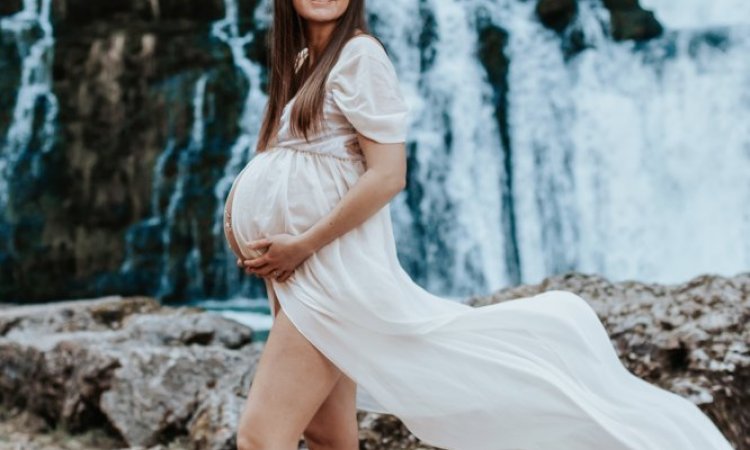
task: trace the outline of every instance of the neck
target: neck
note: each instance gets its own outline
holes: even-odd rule
[[[308,50],[308,57],[311,62],[315,61],[325,48],[329,41],[336,27],[336,21],[324,22],[312,22],[308,21],[305,28],[305,33]]]

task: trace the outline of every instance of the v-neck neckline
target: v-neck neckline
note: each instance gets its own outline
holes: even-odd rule
[[[282,112],[285,112],[287,110],[297,97],[301,89],[301,87],[300,87],[293,97],[283,106]],[[307,47],[305,47],[299,52],[303,55],[301,63],[303,65],[307,62],[309,54],[309,51]],[[295,70],[295,74],[296,72],[298,70]]]

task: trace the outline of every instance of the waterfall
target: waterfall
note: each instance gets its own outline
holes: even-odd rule
[[[582,31],[587,47],[573,56],[561,50],[563,37],[541,25],[534,13],[534,3],[511,0],[438,1],[404,0],[397,3],[369,3],[373,32],[385,42],[412,110],[409,126],[409,188],[392,199],[392,210],[400,260],[419,284],[438,294],[455,297],[488,292],[512,284],[537,282],[549,275],[575,270],[601,274],[612,279],[635,278],[646,281],[676,282],[704,272],[736,273],[750,263],[747,208],[748,132],[741,118],[747,110],[747,33],[743,25],[676,28],[647,43],[615,42],[608,36],[609,12],[596,0],[581,0],[573,28]],[[246,296],[263,290],[238,272],[222,235],[223,202],[236,175],[252,156],[267,98],[259,86],[264,69],[245,55],[256,33],[240,31],[237,0],[225,0],[225,17],[212,25],[211,36],[230,49],[234,66],[248,84],[238,125],[239,130],[214,191],[216,208],[212,233],[221,269],[217,271],[229,296]],[[508,32],[504,55],[510,62],[507,78],[507,146],[503,140],[490,81],[476,54],[480,20]],[[259,26],[269,21],[267,0],[257,7],[254,20]],[[195,249],[186,264],[196,268],[201,254]],[[654,8],[667,7],[669,1],[649,0]],[[672,12],[673,22],[683,24],[691,21]],[[719,21],[729,16],[714,8],[713,16]],[[506,227],[511,214],[514,228]]]
[[[38,171],[36,154],[42,154],[51,150],[54,141],[55,121],[58,114],[58,103],[51,86],[51,71],[54,40],[52,26],[50,22],[50,0],[24,0],[22,10],[11,16],[0,19],[0,33],[10,36],[16,46],[21,62],[21,73],[11,122],[6,135],[0,143],[0,210],[4,210],[9,202],[8,182],[15,172],[17,164],[23,160],[31,160],[31,171]]]
[[[641,5],[649,9],[655,10],[661,22],[673,29],[705,29],[711,27],[722,27],[742,25],[750,25],[750,3],[745,0],[681,0],[677,2],[670,0],[640,0]]]
[[[402,264],[409,269],[416,281],[430,291],[456,297],[499,288],[509,283],[507,261],[504,252],[505,236],[500,225],[502,221],[501,188],[505,175],[502,166],[503,150],[493,109],[487,100],[491,95],[491,89],[485,81],[484,70],[474,55],[478,37],[463,1],[452,0],[426,2],[370,2],[371,12],[378,18],[373,25],[375,34],[382,38],[391,52],[406,98],[413,107],[409,126],[410,176],[411,189],[400,193],[393,201],[394,226]],[[430,33],[430,39],[423,39],[425,48],[414,47],[426,31]],[[428,19],[415,27],[414,18],[421,17]],[[426,64],[424,54],[430,55]]]
[[[648,282],[678,282],[703,273],[734,274],[750,266],[750,77],[750,3],[744,0],[639,0],[665,27],[664,35],[646,42],[613,41],[609,13],[600,0],[578,0],[578,13],[562,34],[545,28],[535,14],[536,1],[502,0],[401,0],[367,3],[371,29],[386,45],[412,112],[408,126],[408,186],[391,203],[400,261],[416,282],[437,295],[460,298],[571,271],[598,273],[612,280],[635,279]],[[238,0],[224,0],[224,16],[212,23],[202,40],[211,65],[184,68],[153,90],[169,98],[164,142],[153,168],[151,211],[125,233],[126,253],[117,278],[125,295],[129,289],[170,299],[232,299],[233,304],[265,294],[261,281],[240,272],[223,236],[223,205],[233,180],[252,157],[267,98],[261,87],[267,70],[248,56],[270,22],[270,0],[259,1],[253,12],[241,10]],[[0,32],[19,54],[17,94],[9,124],[0,145],[0,235],[13,235],[17,223],[12,223],[15,179],[40,174],[41,157],[56,145],[58,101],[52,89],[51,71],[55,41],[50,16],[51,0],[24,0],[21,12],[0,19]],[[508,65],[501,74],[488,72],[482,32],[487,28],[498,32],[502,42],[494,57]],[[0,242],[0,261],[13,261],[12,238]],[[222,101],[236,89],[237,110],[219,112]],[[582,45],[568,48],[575,31]]]
[[[150,238],[158,241],[158,247],[161,251],[156,270],[152,270],[151,274],[154,279],[146,283],[140,279],[138,284],[152,285],[153,294],[158,297],[171,296],[179,279],[183,284],[181,290],[197,297],[205,297],[204,280],[201,265],[201,255],[197,244],[202,238],[195,216],[187,216],[187,233],[182,229],[180,239],[188,239],[193,244],[182,260],[175,261],[175,256],[171,250],[179,215],[183,213],[184,204],[191,200],[185,196],[191,174],[191,168],[205,147],[205,125],[204,108],[206,93],[206,86],[209,78],[207,74],[201,74],[195,83],[192,99],[192,122],[188,143],[183,147],[178,147],[172,138],[168,139],[164,152],[157,158],[153,174],[153,184],[151,204],[151,216],[133,226],[126,234],[126,254],[120,269],[122,276],[126,278],[135,274],[144,261],[157,255],[144,255],[142,242]],[[177,170],[176,179],[173,186],[165,184],[164,174],[170,161],[175,161]],[[161,207],[162,198],[167,191],[166,209]],[[182,277],[179,272],[183,269],[190,273],[191,277]]]
[[[581,0],[573,27],[582,31],[589,48],[570,58],[561,49],[561,37],[541,25],[534,13],[535,2],[508,0],[482,0],[471,2],[433,1],[372,4],[375,32],[389,44],[408,98],[414,109],[410,130],[411,172],[415,190],[395,198],[395,219],[402,259],[419,282],[437,293],[489,292],[501,285],[539,282],[546,276],[575,270],[601,274],[609,278],[675,283],[705,272],[731,275],[750,266],[750,180],[750,132],[747,119],[750,91],[748,13],[749,4],[740,0],[697,2],[690,8],[664,0],[642,2],[667,18],[665,35],[648,43],[615,42],[608,36],[609,14],[599,1]],[[476,46],[477,16],[508,32],[508,118],[509,148],[503,148],[490,113],[486,84],[471,50]],[[502,227],[499,204],[504,195],[512,198],[515,236]],[[513,239],[518,250],[518,278],[512,272],[514,259],[502,242]],[[500,161],[503,155],[511,160],[510,173],[504,173]],[[505,176],[513,180],[508,188],[502,182]],[[423,18],[416,27],[414,17]]]
[[[533,4],[513,2],[495,20],[510,32],[509,116],[514,160],[514,192],[523,282],[536,283],[549,274],[571,270],[598,273],[615,280],[632,278],[643,281],[678,282],[705,272],[732,275],[750,265],[750,218],[748,214],[750,159],[750,130],[746,122],[750,81],[748,28],[740,27],[668,31],[663,37],[644,44],[616,43],[604,34],[609,14],[597,1],[580,1],[576,26],[584,31],[589,48],[566,62],[561,55],[559,37],[533,20]]]
[[[216,253],[225,255],[223,275],[229,293],[237,295],[248,290],[249,277],[243,277],[237,269],[234,256],[229,249],[225,240],[223,228],[224,214],[224,204],[234,179],[253,155],[261,125],[263,110],[268,99],[260,88],[263,69],[260,65],[252,61],[246,56],[245,47],[255,39],[255,33],[249,32],[242,34],[239,25],[239,16],[237,0],[225,0],[225,17],[213,24],[211,35],[230,48],[233,63],[247,81],[249,88],[242,105],[242,111],[238,122],[239,134],[229,150],[229,159],[223,170],[223,175],[216,185],[214,193],[216,198],[215,224],[212,231],[216,244]],[[260,16],[265,10],[262,6],[257,8],[256,23],[267,19]]]
[[[178,172],[176,186],[170,197],[167,209],[163,214],[167,224],[175,224],[178,210],[185,201],[185,192],[190,172],[191,161],[195,158],[195,154],[201,151],[204,147],[205,130],[204,105],[208,75],[202,74],[196,82],[192,103],[193,107],[193,122],[188,145],[179,155],[177,160]],[[192,276],[186,280],[188,284],[185,290],[195,296],[206,297],[200,261],[201,255],[197,245],[200,239],[195,217],[191,217],[189,225],[189,231],[193,245],[187,255],[186,260],[182,262]],[[171,272],[171,255],[169,251],[174,231],[171,226],[164,226],[162,232],[162,240],[165,250],[163,254],[162,272],[159,283],[159,289],[156,295],[160,297],[171,294],[174,288],[175,274]],[[168,154],[172,152],[173,148],[170,144]],[[158,196],[159,190],[155,188],[155,192]]]

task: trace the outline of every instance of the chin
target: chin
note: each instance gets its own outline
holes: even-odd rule
[[[346,8],[347,3],[340,0],[302,0],[304,6],[300,12],[300,16],[309,21],[318,22],[328,22],[333,21],[342,16]]]

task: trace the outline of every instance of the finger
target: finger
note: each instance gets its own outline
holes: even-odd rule
[[[278,281],[283,282],[285,281],[292,275],[293,271],[286,271],[278,280]]]
[[[265,277],[272,276],[273,272],[275,271],[279,271],[279,269],[270,265],[267,265],[260,269],[256,269],[258,273]]]
[[[245,269],[244,269],[247,274],[253,274],[258,275],[260,274],[259,270],[267,266],[263,266],[259,268],[246,267]]]
[[[243,264],[245,267],[256,268],[260,267],[268,263],[267,257],[263,256],[259,257],[250,259],[244,261]]]
[[[267,264],[265,265],[260,267],[254,268],[246,268],[246,273],[251,274],[249,273],[255,274],[261,276],[265,276],[266,273],[270,272],[271,268],[271,266]]]
[[[266,238],[262,238],[262,239],[251,241],[248,245],[250,248],[255,249],[262,247],[268,246],[272,243],[271,242],[270,240]]]
[[[257,273],[257,270],[265,266],[261,266],[261,267],[258,268],[254,267],[243,267],[242,270],[249,274],[252,273]]]

